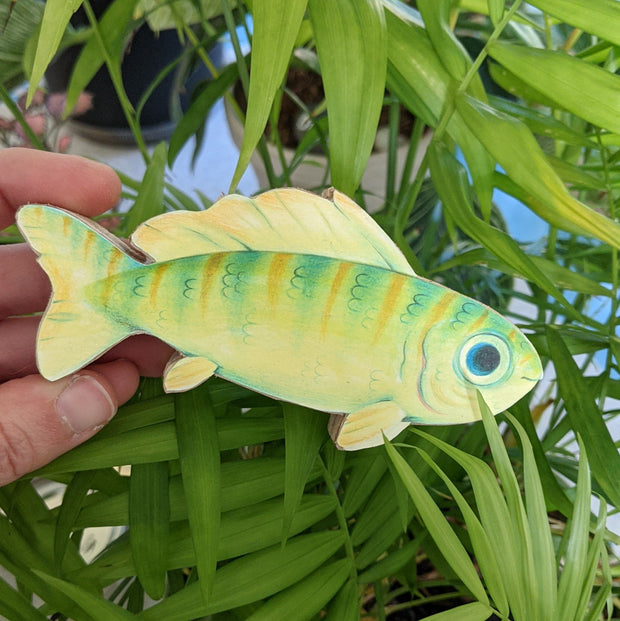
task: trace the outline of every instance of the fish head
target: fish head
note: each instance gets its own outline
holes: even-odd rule
[[[498,313],[483,305],[467,298],[461,298],[442,319],[430,328],[422,343],[423,367],[418,380],[418,395],[430,413],[428,422],[435,424],[449,424],[467,422],[480,419],[480,415],[476,392],[478,390],[493,413],[500,413],[512,405],[531,390],[542,377],[542,365],[535,349],[522,332]]]

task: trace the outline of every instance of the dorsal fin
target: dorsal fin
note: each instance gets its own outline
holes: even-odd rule
[[[141,225],[130,238],[133,244],[158,262],[189,256],[227,251],[265,251],[320,255],[348,261],[374,265],[410,275],[413,271],[400,251],[386,234],[367,213],[345,195],[334,190],[330,200],[299,189],[280,189],[269,191],[250,199],[236,194],[225,196],[204,212],[177,211],[158,216]]]

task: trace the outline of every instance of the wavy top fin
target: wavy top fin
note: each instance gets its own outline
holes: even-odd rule
[[[179,211],[166,213],[141,224],[131,237],[131,243],[157,262],[201,254],[234,251],[264,251],[319,255],[359,263],[374,265],[409,275],[415,274],[404,256],[390,238],[368,214],[345,195],[337,191],[330,192],[330,200],[299,189],[279,189],[269,191],[252,198],[236,195],[225,196],[204,212]]]

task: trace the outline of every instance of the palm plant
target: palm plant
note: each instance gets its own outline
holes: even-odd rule
[[[438,619],[591,620],[618,617],[618,566],[610,545],[619,539],[605,528],[607,513],[620,507],[620,457],[610,430],[618,411],[620,344],[617,334],[620,232],[617,220],[619,149],[617,51],[620,41],[620,5],[610,0],[418,1],[415,8],[398,0],[257,0],[222,4],[218,24],[208,21],[207,3],[194,3],[203,39],[170,3],[171,16],[203,62],[220,24],[226,27],[238,52],[235,64],[213,72],[214,80],[197,89],[170,142],[149,151],[140,137],[139,115],[128,105],[118,76],[123,41],[111,17],[91,20],[91,33],[69,88],[69,105],[101,64],[107,64],[148,167],[142,181],[121,175],[134,206],[122,219],[119,232],[126,234],[162,209],[196,209],[206,206],[164,181],[164,172],[189,136],[199,131],[210,108],[239,78],[247,93],[244,142],[230,187],[233,191],[256,148],[263,155],[272,186],[281,185],[309,151],[313,138],[323,142],[329,157],[330,184],[364,203],[360,180],[371,150],[382,105],[389,105],[390,142],[383,208],[375,215],[417,271],[460,291],[471,286],[528,332],[554,380],[513,407],[499,428],[481,401],[481,423],[407,431],[393,445],[344,454],[327,439],[327,415],[273,400],[215,378],[196,390],[175,396],[164,395],[157,381],[144,380],[137,395],[95,438],[26,478],[0,490],[0,565],[15,577],[16,588],[0,579],[0,613],[11,619],[40,619],[55,613],[76,619],[385,619],[426,618]],[[314,56],[324,84],[327,121],[300,143],[293,163],[282,159],[282,175],[273,172],[264,143],[265,124],[276,126],[283,78],[296,47]],[[31,89],[35,89],[63,34],[72,10],[80,4],[48,0],[31,65]],[[494,201],[498,189],[519,200],[521,213],[535,213],[545,225],[545,235],[520,244],[507,233]],[[88,564],[80,553],[80,539],[95,527],[122,527],[124,532]],[[396,176],[397,128],[402,105],[416,117],[402,176]],[[49,509],[38,490],[42,477],[66,485],[61,504]],[[252,17],[250,68],[236,39],[237,27]],[[123,11],[130,29],[144,16],[132,16],[136,1],[116,0],[108,11]],[[426,127],[434,135],[416,174],[412,165]],[[481,64],[512,98],[500,98],[478,72]],[[475,37],[481,50],[471,59],[460,37]],[[591,493],[601,499],[597,517],[591,514]],[[145,593],[157,603],[146,608]]]

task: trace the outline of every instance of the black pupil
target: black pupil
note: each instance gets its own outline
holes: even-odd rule
[[[498,350],[494,346],[487,344],[477,347],[474,353],[474,367],[478,372],[485,373],[489,373],[495,370],[500,365],[500,355]]]

